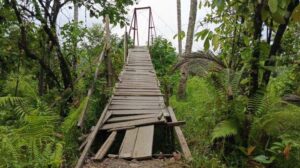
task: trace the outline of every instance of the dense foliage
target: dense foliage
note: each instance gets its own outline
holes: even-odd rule
[[[151,58],[156,71],[156,73],[160,81],[161,87],[161,89],[165,96],[166,103],[168,106],[169,102],[169,98],[172,94],[174,86],[175,87],[178,76],[177,74],[172,74],[171,72],[173,68],[173,65],[176,63],[177,59],[175,49],[170,42],[166,39],[162,37],[157,37],[152,45],[150,49]]]
[[[190,165],[194,167],[300,167],[300,38],[300,9],[299,0],[260,0],[256,1],[244,0],[201,0],[198,11],[209,8],[204,20],[195,22],[201,25],[214,24],[214,29],[202,29],[195,33],[195,40],[204,40],[204,50],[187,54],[183,53],[184,57],[178,59],[175,49],[170,42],[162,37],[157,37],[150,48],[152,60],[167,104],[173,107],[179,120],[185,120],[186,124],[183,129],[194,158]],[[63,7],[74,1],[44,0],[30,0],[26,1],[9,0],[0,2],[0,167],[73,167],[80,152],[79,146],[98,116],[111,93],[112,88],[108,86],[108,60],[106,56],[107,64],[101,64],[99,77],[92,98],[87,97],[87,91],[91,86],[98,56],[103,49],[105,41],[105,31],[102,25],[95,25],[88,28],[83,26],[82,22],[71,21],[61,27],[57,27],[57,20]],[[108,15],[113,24],[125,25],[126,6],[134,4],[135,0],[120,0],[116,1],[76,1],[79,5],[87,8],[91,16],[98,17]],[[115,35],[111,35],[109,55],[113,66],[112,76],[114,82],[123,66],[123,39]],[[187,84],[185,100],[178,99],[178,87],[180,80],[178,69],[183,66],[187,67],[189,76]],[[89,102],[85,124],[80,130],[76,127],[79,116],[87,102]],[[180,32],[179,38],[184,38],[185,32]]]
[[[188,82],[187,89],[187,96],[185,101],[176,100],[176,96],[172,97],[171,104],[180,116],[187,121],[186,133],[193,149],[195,159],[193,165],[199,167],[299,167],[300,159],[299,138],[299,116],[300,112],[299,103],[299,37],[299,24],[300,8],[298,0],[287,0],[281,1],[273,0],[250,1],[246,0],[238,1],[232,0],[208,1],[200,2],[200,9],[203,7],[211,9],[200,24],[213,24],[217,27],[212,30],[203,29],[195,34],[195,40],[204,40],[204,51],[190,54],[176,65],[178,67],[189,64],[189,72],[192,76]]]
[[[0,167],[73,167],[80,153],[78,149],[83,139],[77,138],[89,132],[90,127],[94,125],[98,116],[111,93],[111,88],[107,87],[107,76],[105,72],[107,68],[105,64],[101,64],[100,69],[101,73],[96,81],[94,93],[90,99],[84,126],[81,130],[77,128],[77,121],[87,100],[87,91],[91,86],[96,65],[99,56],[102,51],[105,40],[104,35],[104,29],[102,25],[94,25],[88,28],[83,26],[82,22],[71,21],[58,28],[57,19],[61,14],[61,9],[74,1],[54,1],[50,0],[42,1],[20,1],[12,0],[10,1],[0,1],[0,145]],[[115,3],[105,1],[76,1],[81,5],[87,7],[92,16],[100,17],[108,14],[113,24],[125,24],[126,6],[133,4],[133,0],[126,0]],[[110,39],[111,46],[109,54],[112,60],[113,68],[113,78],[117,78],[123,64],[123,39],[113,34]]]

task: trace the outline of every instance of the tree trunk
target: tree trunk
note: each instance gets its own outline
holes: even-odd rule
[[[47,63],[46,59],[48,60],[49,55],[47,54],[51,53],[51,49],[50,47],[48,38],[46,38],[46,34],[43,32],[42,31],[41,36],[42,36],[40,40],[40,46],[42,50],[42,57],[41,59],[49,66]],[[46,93],[46,88],[47,78],[43,68],[40,65],[40,70],[38,75],[38,91],[40,96],[44,95],[45,91]],[[45,7],[48,11],[50,7],[50,2],[48,1],[47,0]],[[43,16],[45,20],[47,19],[47,15],[45,13],[44,16]]]
[[[180,35],[182,30],[181,25],[182,24],[181,21],[181,0],[177,0],[177,21],[178,33],[178,37],[177,35],[178,39],[178,47],[179,57],[183,56],[182,55],[182,40]]]
[[[73,74],[75,74],[76,77],[77,63],[77,50],[78,42],[76,38],[76,41],[74,43],[74,51],[72,60]],[[79,8],[78,5],[78,1],[76,0],[74,2],[74,22],[78,27],[79,17],[78,12]]]
[[[109,25],[110,21],[108,15],[106,15],[105,18],[105,29],[106,33],[105,35],[106,45],[105,47],[107,48],[104,48],[105,52],[106,63],[107,73],[107,85],[108,87],[112,87],[113,85],[113,78],[112,74],[113,76],[112,62],[111,58],[109,54],[109,51],[111,47],[110,40],[110,30]]]
[[[64,85],[65,90],[66,89],[70,87],[73,91],[72,77],[71,72],[69,66],[69,65],[66,60],[62,53],[58,38],[57,34],[56,33],[56,27],[51,27],[51,28],[44,22],[43,30],[44,28],[44,30],[47,34],[49,38],[52,42],[55,47],[57,55],[59,62],[59,64],[63,81]]]
[[[6,63],[3,58],[0,57],[0,77],[1,75],[0,80],[2,76],[3,77],[5,74],[6,69],[7,71],[7,67]]]
[[[253,33],[254,48],[252,54],[251,66],[250,73],[250,86],[248,95],[249,99],[253,98],[257,92],[259,88],[259,60],[261,52],[260,51],[260,43],[263,23],[262,16],[262,12],[264,1],[264,0],[260,1],[262,2],[257,2],[257,3],[254,7],[255,11],[254,18],[253,23],[254,21],[254,35]],[[251,126],[253,119],[253,115],[255,112],[253,108],[248,104],[247,106],[247,110],[245,116],[244,128],[243,135],[243,141],[245,146],[248,146],[249,134],[250,134]]]
[[[260,50],[261,35],[263,23],[262,16],[262,11],[264,2],[262,1],[255,6],[254,25],[254,33],[253,37],[254,45],[254,50],[252,54],[251,68],[250,73],[250,79],[251,77],[250,84],[250,88],[249,95],[250,97],[255,94],[258,89],[259,85],[259,66]]]
[[[38,79],[38,91],[40,96],[42,96],[45,92],[45,74],[44,70],[42,66],[40,66],[40,70],[38,76],[39,74]],[[47,52],[46,50],[47,46],[46,44],[48,43],[44,42],[44,45],[42,41],[39,43],[41,43],[42,53],[42,59],[44,63],[45,61],[46,56],[47,58],[46,54]]]
[[[73,91],[72,77],[70,69],[70,67],[61,50],[61,48],[58,37],[56,31],[56,23],[58,15],[59,12],[62,6],[61,2],[59,1],[53,1],[52,9],[50,14],[48,9],[44,7],[46,5],[42,2],[44,1],[39,1],[40,5],[42,6],[45,11],[44,13],[46,18],[48,18],[49,22],[40,16],[41,17],[37,17],[42,24],[44,26],[42,26],[46,34],[48,35],[49,39],[52,43],[56,50],[56,52],[58,59],[65,90],[66,89],[71,88]],[[36,7],[35,11],[40,11],[39,7]],[[51,1],[45,1],[47,2],[45,3],[49,2]]]
[[[188,27],[186,40],[185,51],[185,55],[189,55],[191,53],[192,49],[194,33],[195,24],[197,13],[197,0],[191,0],[190,6],[190,10]],[[184,64],[181,69],[181,77],[178,90],[178,95],[179,99],[184,99],[186,96],[186,85],[188,77],[188,64]]]
[[[41,66],[45,71],[49,77],[55,81],[57,87],[60,88],[60,84],[55,74],[49,66],[33,52],[30,50],[27,44],[28,43],[27,38],[27,34],[26,30],[24,26],[23,19],[22,19],[20,11],[17,9],[17,5],[18,5],[16,0],[12,0],[11,3],[11,5],[17,18],[19,24],[21,37],[20,38],[19,47],[23,49],[27,57],[34,60],[37,60]]]
[[[291,16],[294,10],[297,6],[299,4],[299,0],[292,0],[288,6],[287,10],[288,16],[285,17],[285,22],[284,24],[280,24],[278,28],[275,36],[274,41],[271,47],[268,58],[265,63],[264,65],[267,66],[275,66],[276,61],[275,58],[276,55],[278,50],[280,49],[280,46],[281,40],[287,27]],[[265,70],[264,74],[263,72],[262,87],[266,87],[268,85],[271,73],[271,71],[269,70]]]

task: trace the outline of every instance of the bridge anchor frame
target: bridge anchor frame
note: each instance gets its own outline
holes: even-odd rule
[[[137,42],[137,46],[139,46],[139,39],[138,26],[137,11],[143,10],[147,10],[149,11],[148,28],[148,38],[147,45],[149,48],[150,44],[150,40],[152,45],[153,43],[153,36],[156,37],[156,32],[153,18],[152,11],[151,7],[147,6],[149,7],[144,7],[134,8],[134,11],[132,19],[130,26],[129,32],[129,36],[131,36],[131,32],[133,29],[133,38],[134,46],[136,46],[136,40]]]

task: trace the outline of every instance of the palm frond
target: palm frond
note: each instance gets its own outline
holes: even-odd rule
[[[55,147],[55,149],[52,154],[51,157],[51,167],[57,168],[61,167],[61,163],[63,162],[63,144],[61,143],[57,143]]]
[[[253,112],[254,112],[254,114],[260,115],[261,109],[262,107],[263,109],[264,104],[262,104],[266,101],[264,101],[265,93],[263,90],[258,90],[254,95],[249,98],[248,103],[248,109]]]
[[[177,69],[183,65],[188,63],[189,64],[197,64],[201,66],[204,70],[209,71],[215,71],[217,72],[225,68],[226,68],[226,66],[220,58],[216,56],[211,52],[210,52],[198,51],[200,52],[195,52],[188,55],[187,55],[173,67],[173,72],[176,68]]]
[[[212,142],[217,139],[221,138],[225,138],[231,136],[237,135],[238,131],[238,125],[236,121],[234,120],[225,120],[221,122],[214,128],[214,129],[212,133],[212,138],[211,140]]]
[[[0,107],[9,106],[14,106],[23,102],[24,102],[24,99],[20,97],[16,97],[7,96],[3,97],[0,97]]]
[[[290,105],[281,111],[270,113],[269,113],[261,118],[257,123],[260,127],[262,129],[269,135],[279,136],[290,131],[294,131],[299,132],[300,130],[300,108],[292,105]]]
[[[88,100],[88,99],[86,96],[81,102],[78,108],[71,111],[69,115],[65,118],[65,120],[62,124],[62,128],[63,132],[69,132],[76,124],[78,120],[79,116],[81,113],[84,107],[84,106]]]

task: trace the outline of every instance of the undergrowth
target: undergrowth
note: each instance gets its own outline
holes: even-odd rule
[[[218,101],[217,95],[214,90],[205,79],[202,79],[198,77],[194,77],[188,80],[187,89],[187,99],[184,101],[177,101],[176,95],[172,96],[170,100],[170,103],[174,110],[176,114],[177,119],[186,121],[186,124],[182,127],[193,156],[192,167],[225,167],[221,163],[219,155],[211,149],[211,133],[216,124],[216,120],[220,115],[216,105]]]

